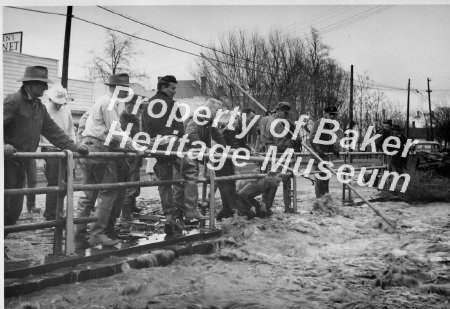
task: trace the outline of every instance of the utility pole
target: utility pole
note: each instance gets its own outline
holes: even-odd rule
[[[71,29],[72,13],[73,7],[68,5],[67,10],[66,20],[65,35],[64,40],[63,61],[62,71],[61,84],[62,86],[67,89],[68,79],[68,71],[69,59],[70,39]]]
[[[429,109],[430,127],[430,136],[432,142],[434,140],[433,131],[432,116],[431,101],[430,94],[432,91],[430,89],[430,78],[427,78],[428,90],[427,89],[428,95]]]
[[[352,129],[353,129],[353,107],[354,103],[353,100],[353,85],[354,81],[353,72],[353,65],[351,65],[350,85],[350,94],[349,113],[349,128]],[[352,163],[353,161],[353,159],[350,155],[349,162]],[[353,152],[352,151],[351,147],[347,149],[349,149],[349,152]]]
[[[350,94],[349,113],[349,128],[352,129],[353,127],[353,104],[354,106],[353,97],[353,81],[354,83],[353,76],[353,65],[351,65],[350,85]]]
[[[409,138],[409,123],[410,105],[410,79],[408,79],[408,86],[407,103],[407,107],[406,124],[406,138]]]

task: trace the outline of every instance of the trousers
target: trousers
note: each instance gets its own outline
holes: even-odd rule
[[[197,175],[195,162],[186,156],[180,158],[177,156],[158,156],[156,169],[159,180],[170,180],[183,178],[185,184],[174,184],[174,191],[171,184],[161,185],[158,188],[160,195],[163,213],[173,215],[176,209],[184,211],[186,217],[190,213],[197,211],[198,195],[198,190],[196,182]],[[158,146],[158,150],[167,150],[167,144]],[[173,149],[178,149],[179,143],[175,141]]]
[[[244,207],[254,207],[257,211],[261,207],[260,203],[254,198],[262,194],[262,202],[267,210],[268,209],[272,208],[273,203],[280,180],[274,177],[266,176],[265,178],[259,179],[252,179],[242,182],[242,185],[238,192],[238,194],[244,204]]]
[[[15,160],[4,159],[4,189],[20,189],[25,187],[25,178],[26,162]],[[15,225],[22,211],[23,205],[24,195],[4,195],[4,226]]]
[[[237,193],[236,188],[236,180],[229,180],[227,181],[223,181],[217,182],[222,202],[222,211],[224,215],[232,215],[233,209],[237,209],[244,213],[252,207],[244,207],[245,205],[241,201]],[[234,168],[233,164],[231,160],[226,160],[222,168],[215,171],[216,177],[229,176],[234,175]]]
[[[117,197],[113,206],[105,232],[107,234],[114,234],[114,225],[122,212],[122,216],[131,216],[131,209],[125,206],[124,202],[126,193],[126,189],[117,189]],[[117,175],[117,182],[125,182],[130,181],[130,170],[126,159],[119,159],[116,161]]]
[[[26,176],[27,188],[35,188],[37,184],[37,174],[36,159],[30,159],[26,164]],[[28,194],[26,199],[27,203],[26,202],[28,211],[29,210],[36,207],[36,195],[34,194]]]
[[[60,160],[57,158],[45,158],[45,164],[44,173],[46,177],[48,184],[47,186],[58,186],[59,176]],[[47,220],[52,220],[56,218],[57,202],[57,194],[47,194],[46,197],[45,210],[43,215]],[[49,148],[42,148],[41,152],[54,152],[58,150]]]
[[[104,234],[110,218],[111,212],[118,196],[118,190],[112,189],[103,190],[85,191],[83,196],[78,200],[77,217],[88,217],[94,209],[95,202],[97,201],[97,208],[95,214],[97,221],[92,226],[90,232],[91,236]],[[83,166],[84,175],[83,176],[83,184],[98,184],[115,183],[118,181],[116,160],[98,158],[100,159],[86,159],[82,158],[79,163]],[[103,141],[89,137],[85,137],[82,143],[89,148],[89,152],[106,152],[110,149],[103,145]],[[76,239],[81,239],[86,236],[86,224],[81,224],[76,227],[75,236]]]

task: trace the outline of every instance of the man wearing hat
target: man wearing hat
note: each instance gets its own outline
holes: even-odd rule
[[[120,113],[124,108],[123,99],[128,98],[129,75],[124,73],[109,76],[109,80],[105,85],[109,86],[106,94],[96,100],[89,112],[82,135],[83,139],[83,145],[87,146],[91,152],[110,152],[122,142],[123,135],[118,135],[122,130],[120,126]],[[99,244],[109,246],[119,243],[119,240],[109,238],[105,233],[114,206],[118,195],[118,190],[106,189],[108,190],[90,191],[85,191],[83,196],[78,200],[77,217],[87,217],[94,209],[96,199],[98,202],[96,213],[97,221],[93,224],[90,230],[89,244],[95,246]],[[108,158],[80,159],[80,165],[82,165],[84,174],[83,179],[83,184],[95,184],[114,183],[118,182],[117,167],[117,163],[115,159]],[[76,226],[75,239],[77,248],[83,248],[88,246],[86,237],[87,233],[85,224],[81,224]],[[126,141],[126,149],[137,150],[137,145],[129,136]],[[111,99],[118,85],[123,87],[116,97],[119,99],[113,102],[112,108],[110,108]],[[113,130],[118,134],[113,134],[109,145],[104,145],[110,131]],[[116,128],[112,127],[113,122],[116,122]]]
[[[132,212],[133,208],[136,208],[136,198],[140,193],[140,187],[135,187],[133,188],[119,189],[117,198],[111,214],[106,233],[109,236],[114,236],[114,226],[121,213],[123,221],[133,221]],[[138,96],[146,97],[134,83],[129,86],[133,89],[134,95],[132,99],[125,102],[125,108],[120,115],[120,125],[122,130],[125,131],[131,123],[130,138],[133,138],[140,130],[140,111],[139,109],[135,115],[133,112]],[[142,164],[142,157],[133,157],[131,158],[120,158],[116,160],[117,166],[117,177],[119,182],[140,181],[140,167]]]
[[[45,92],[48,102],[44,103],[49,114],[53,121],[68,135],[71,140],[76,141],[72,117],[70,108],[67,105],[67,90],[60,85],[56,85]],[[59,168],[59,158],[45,158],[45,175],[48,182],[48,186],[58,186]],[[56,216],[57,194],[47,194],[45,209],[43,216],[48,221],[55,220]],[[41,152],[55,152],[59,150],[54,147],[42,147]],[[42,144],[48,144],[48,141],[44,138],[42,138]]]
[[[204,220],[207,218],[200,214],[197,208],[198,198],[198,190],[196,182],[197,177],[196,166],[192,159],[186,156],[181,157],[175,156],[157,156],[157,175],[159,180],[174,180],[174,175],[180,175],[184,180],[183,186],[174,191],[169,183],[158,187],[162,203],[163,211],[166,217],[165,230],[168,235],[173,234],[176,223],[175,216],[176,209],[175,205],[178,205],[184,213],[186,219],[193,219]],[[155,115],[163,113],[159,118],[150,116],[150,112],[143,114],[143,124],[146,131],[152,139],[159,135],[163,138],[158,147],[158,150],[166,150],[170,143],[174,143],[172,149],[178,149],[180,145],[179,139],[183,137],[185,133],[184,124],[181,118],[181,113],[179,109],[176,112],[178,119],[176,117],[171,126],[167,126],[167,122],[172,111],[176,106],[176,101],[173,99],[176,92],[177,82],[175,76],[167,75],[159,79],[157,85],[157,92],[150,100],[150,102],[157,100],[164,103],[153,105],[151,112]]]
[[[322,119],[329,119],[336,120],[337,116],[337,108],[334,106],[329,106],[324,109],[324,113],[321,119],[316,120],[313,124],[311,132],[309,136],[309,140],[312,148],[322,159],[327,161],[328,157],[326,153],[332,152],[339,158],[339,144],[338,140],[334,145],[325,145],[313,142],[315,138],[318,133],[318,129],[320,125]],[[318,199],[329,192],[329,180],[324,180],[318,179],[316,174],[315,187],[315,194]],[[322,135],[318,138],[323,141],[327,141],[331,140],[332,136],[328,134],[320,134]],[[325,123],[324,128],[329,130],[333,128],[332,124]],[[316,161],[313,166],[313,170],[317,170],[319,162]],[[327,174],[323,172],[318,175],[324,178]]]
[[[19,80],[23,84],[19,91],[6,96],[3,102],[4,152],[5,157],[4,168],[4,189],[16,189],[24,187],[25,177],[25,170],[26,160],[22,160],[13,158],[14,152],[36,152],[40,139],[40,135],[42,135],[53,144],[60,149],[67,149],[84,154],[88,153],[87,147],[75,143],[52,119],[40,99],[44,92],[48,88],[47,83],[51,82],[48,78],[48,71],[46,67],[40,66],[26,67],[24,77]],[[21,214],[23,201],[23,195],[10,195],[5,196],[4,209],[4,221],[5,225],[14,225]]]
[[[293,142],[289,135],[282,137],[274,137],[270,130],[272,123],[277,119],[287,119],[291,108],[290,102],[279,102],[276,106],[275,110],[272,114],[262,118],[260,122],[260,141],[262,145],[261,150],[263,152],[267,152],[270,146],[277,146],[277,154],[281,154],[287,149],[293,147]],[[290,194],[291,188],[291,181],[290,177],[283,177],[283,196],[285,208],[285,212],[291,211],[291,198]],[[284,126],[280,121],[275,128],[275,132],[280,133],[284,131]],[[272,205],[274,200],[276,191],[274,193],[269,199],[270,199],[269,205]],[[269,216],[272,213],[269,207],[266,211]],[[267,168],[268,172],[271,168],[270,163]],[[262,213],[258,210],[257,208],[257,213]]]
[[[405,156],[405,158],[401,156],[403,152],[406,142],[407,144],[407,139],[401,132],[401,127],[398,125],[393,125],[392,128],[392,136],[399,138],[400,142],[400,148],[396,149],[387,149],[390,151],[399,151],[394,155],[392,157],[391,163],[393,171],[400,173],[403,173],[405,166],[406,168],[406,163],[407,159]]]
[[[392,135],[392,120],[390,119],[386,120],[385,119],[382,123],[382,128],[380,132],[377,134],[381,134],[382,136],[377,138],[375,142],[377,152],[378,151],[379,152],[383,151],[382,148],[382,146],[384,142],[388,137]]]

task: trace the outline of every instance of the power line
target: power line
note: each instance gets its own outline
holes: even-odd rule
[[[321,17],[326,16],[327,13],[332,11],[336,8],[338,8],[340,7],[336,5],[324,11],[318,13],[305,19],[306,20],[296,22],[287,27],[286,30],[289,30],[296,27],[296,25],[302,25],[302,27],[316,18],[323,18]]]
[[[145,41],[159,46],[178,51],[187,54],[200,58],[204,58],[201,55],[170,46],[154,41],[134,35],[126,32],[109,27],[92,21],[87,20],[83,18],[72,15],[73,19],[79,20],[89,24],[95,25],[102,28],[129,36],[139,40]],[[241,66],[212,58],[206,57],[209,59],[216,62],[224,64],[250,70],[261,73],[268,73],[268,72]],[[66,14],[58,13],[54,13],[50,12],[31,9],[17,7],[9,6],[7,7],[20,10],[30,11],[40,13],[53,15],[66,16]]]
[[[372,9],[366,11],[360,14],[358,14],[346,20],[330,25],[327,27],[321,29],[322,33],[322,35],[325,35],[333,31],[335,31],[343,28],[347,26],[360,21],[368,18],[372,16],[380,13],[394,6],[391,6],[393,5],[389,6],[384,6],[376,7]]]
[[[203,48],[211,50],[228,56],[237,59],[249,62],[260,65],[264,67],[271,68],[271,67],[264,64],[253,61],[249,59],[238,57],[212,47],[207,46],[203,44],[180,36],[145,22],[115,10],[101,6],[96,6],[113,14],[117,15],[134,22],[145,26],[168,35]]]
[[[352,16],[346,18],[340,21],[335,22],[327,26],[318,29],[319,34],[323,36],[333,31],[335,31],[345,27],[349,25],[360,21],[379,13],[392,7],[393,6],[377,6],[377,7],[369,9],[363,12],[360,12]],[[298,39],[304,40],[309,36],[306,34]]]
[[[301,22],[296,23],[292,26],[286,29],[290,32],[300,31],[300,30],[309,28],[312,23],[316,24],[328,19],[332,17],[341,14],[342,12],[343,14],[346,9],[345,7],[335,6],[323,12],[319,18],[319,16],[315,17],[308,18]],[[341,9],[345,9],[343,11],[339,12]],[[297,24],[299,25],[294,25]]]
[[[358,7],[353,6],[351,7],[343,7],[343,10],[339,11],[341,8],[333,12],[329,15],[324,16],[315,20],[312,20],[309,25],[306,25],[302,27],[299,27],[290,31],[291,33],[294,32],[300,32],[309,28],[312,27],[318,28],[318,25],[331,20],[333,18],[340,15],[344,15],[358,8]]]

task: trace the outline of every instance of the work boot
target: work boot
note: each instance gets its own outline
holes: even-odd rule
[[[164,226],[164,233],[168,235],[173,235],[174,233],[174,226],[175,222],[172,215],[171,214],[167,214]]]
[[[326,180],[315,179],[315,192],[316,198],[319,198],[326,194],[328,190],[328,184]]]
[[[251,210],[252,209],[237,209],[237,212],[238,216],[243,216],[247,217],[248,220],[253,219],[255,216],[256,218],[256,213]]]
[[[185,215],[186,219],[190,219],[205,220],[208,218],[204,216],[196,209],[194,209],[192,210],[186,211]]]
[[[113,246],[119,243],[120,243],[120,241],[116,239],[114,240],[111,239],[104,234],[97,234],[99,235],[94,235],[89,238],[89,243],[93,246],[99,245],[100,244],[106,246]]]
[[[217,213],[216,218],[219,221],[223,220],[221,219],[229,218],[233,216],[233,213],[229,211],[227,211],[223,209]]]

